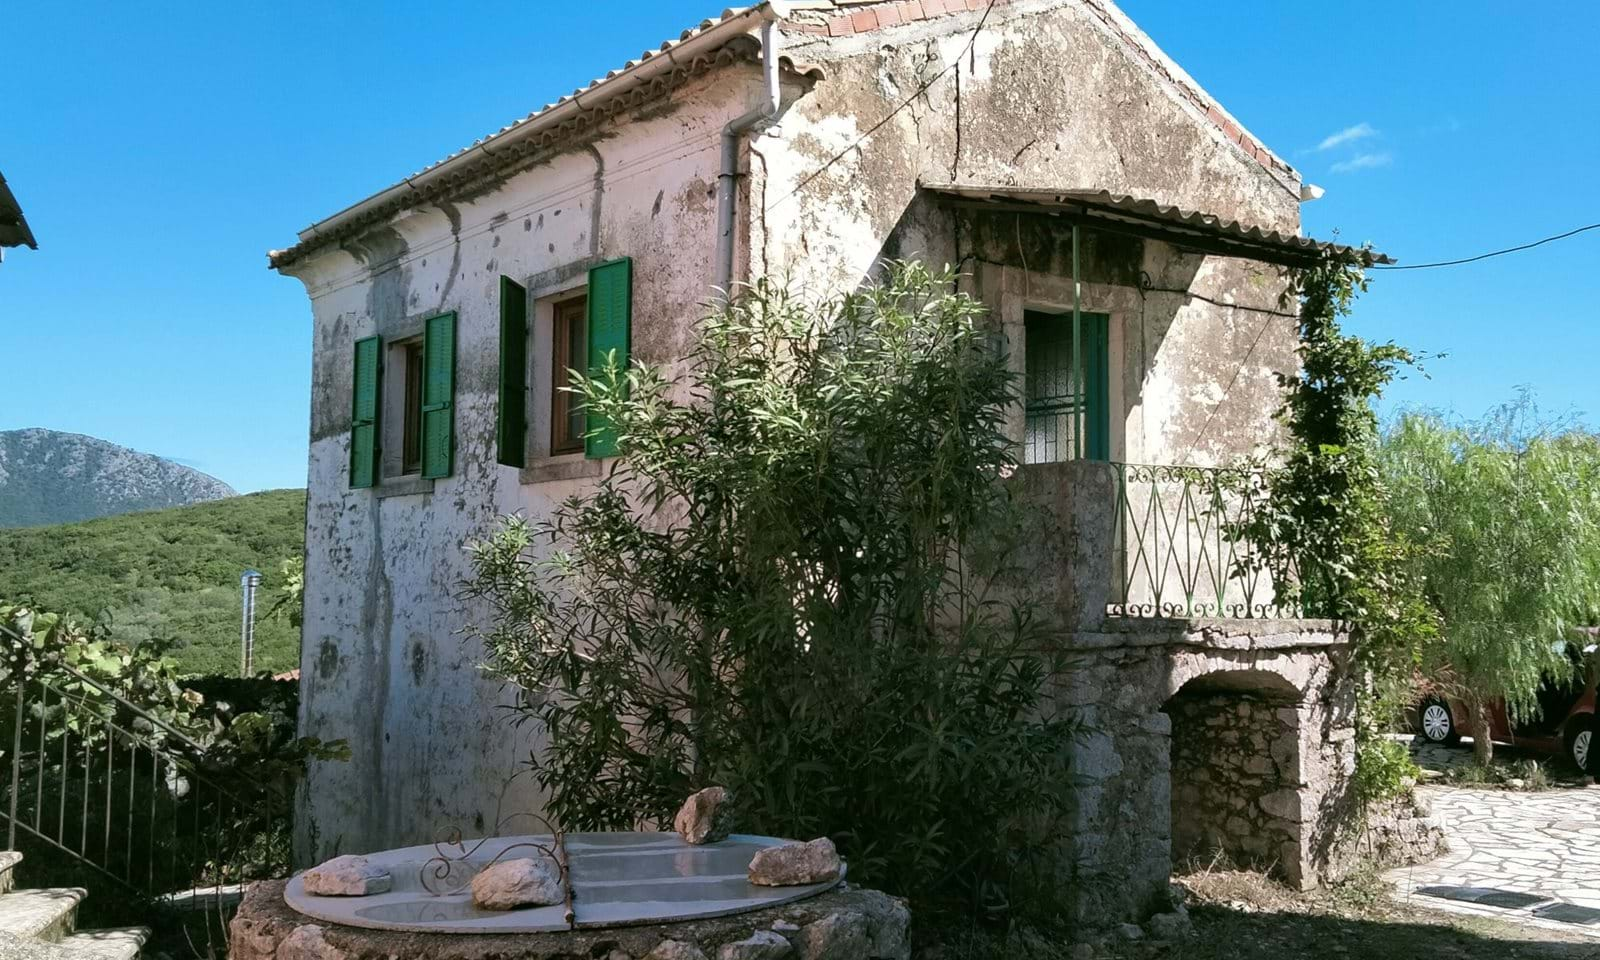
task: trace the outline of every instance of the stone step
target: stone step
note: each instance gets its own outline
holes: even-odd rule
[[[84,931],[67,936],[60,941],[61,946],[72,950],[87,960],[136,960],[149,936],[149,930],[141,927],[130,927]]]
[[[77,905],[86,897],[86,891],[80,888],[47,889],[13,891],[0,896],[0,932],[24,939],[35,939],[54,944],[74,931]]]
[[[23,859],[21,852],[0,850],[0,894],[4,894],[15,888],[16,878],[13,870]]]

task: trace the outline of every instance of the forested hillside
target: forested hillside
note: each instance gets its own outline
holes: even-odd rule
[[[239,577],[247,567],[260,570],[266,576],[258,604],[264,615],[279,585],[281,563],[303,554],[305,495],[301,490],[277,490],[163,510],[130,514],[77,523],[0,531],[0,598],[30,600],[40,608],[109,623],[115,637],[130,644],[153,638],[172,638],[179,642],[173,654],[191,672],[237,672],[240,616]],[[287,670],[298,666],[298,632],[284,619],[258,619],[256,669]]]

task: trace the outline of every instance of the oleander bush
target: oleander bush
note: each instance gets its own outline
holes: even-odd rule
[[[591,492],[568,500],[543,523],[512,516],[474,550],[476,574],[465,595],[493,610],[480,634],[492,671],[523,689],[521,716],[545,728],[550,747],[530,760],[560,822],[569,830],[665,825],[686,794],[713,783],[733,789],[745,828],[782,836],[832,836],[850,863],[851,877],[914,897],[919,907],[1000,916],[1060,895],[1035,873],[1062,812],[1066,722],[1048,711],[1044,685],[1054,669],[1027,605],[996,592],[1024,531],[1006,479],[1015,468],[1002,420],[1018,389],[976,301],[953,292],[953,274],[902,262],[887,266],[882,282],[815,304],[772,282],[756,282],[708,317],[692,360],[673,377],[641,364],[576,380],[592,425],[615,431],[621,457]]]

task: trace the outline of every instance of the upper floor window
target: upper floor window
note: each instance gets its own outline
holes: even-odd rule
[[[354,343],[349,478],[353,489],[378,485],[381,476],[394,477],[418,474],[427,480],[450,476],[453,466],[456,316],[449,312],[424,319],[419,335],[386,343],[377,335],[360,339]]]
[[[420,474],[422,465],[422,385],[424,372],[422,339],[420,337],[395,345],[394,350],[397,356],[397,366],[403,371],[402,416],[401,475]]]
[[[534,458],[582,453],[592,460],[616,455],[616,433],[583,408],[582,398],[572,392],[572,370],[596,376],[610,358],[623,370],[629,365],[631,344],[632,261],[627,257],[595,265],[586,272],[586,284],[531,299],[527,289],[510,278],[501,276],[499,399],[497,413],[497,463],[518,467],[528,467],[528,442],[531,433]]]

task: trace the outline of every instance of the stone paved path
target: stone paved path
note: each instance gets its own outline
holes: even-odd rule
[[[1536,792],[1425,786],[1418,789],[1443,824],[1451,850],[1431,863],[1392,870],[1385,875],[1403,897],[1427,886],[1473,886],[1547,896],[1560,901],[1600,909],[1600,789],[1564,789]],[[1551,923],[1533,918],[1528,912],[1497,909],[1416,895],[1411,902],[1427,907],[1460,910],[1600,936],[1600,925],[1584,926]]]

